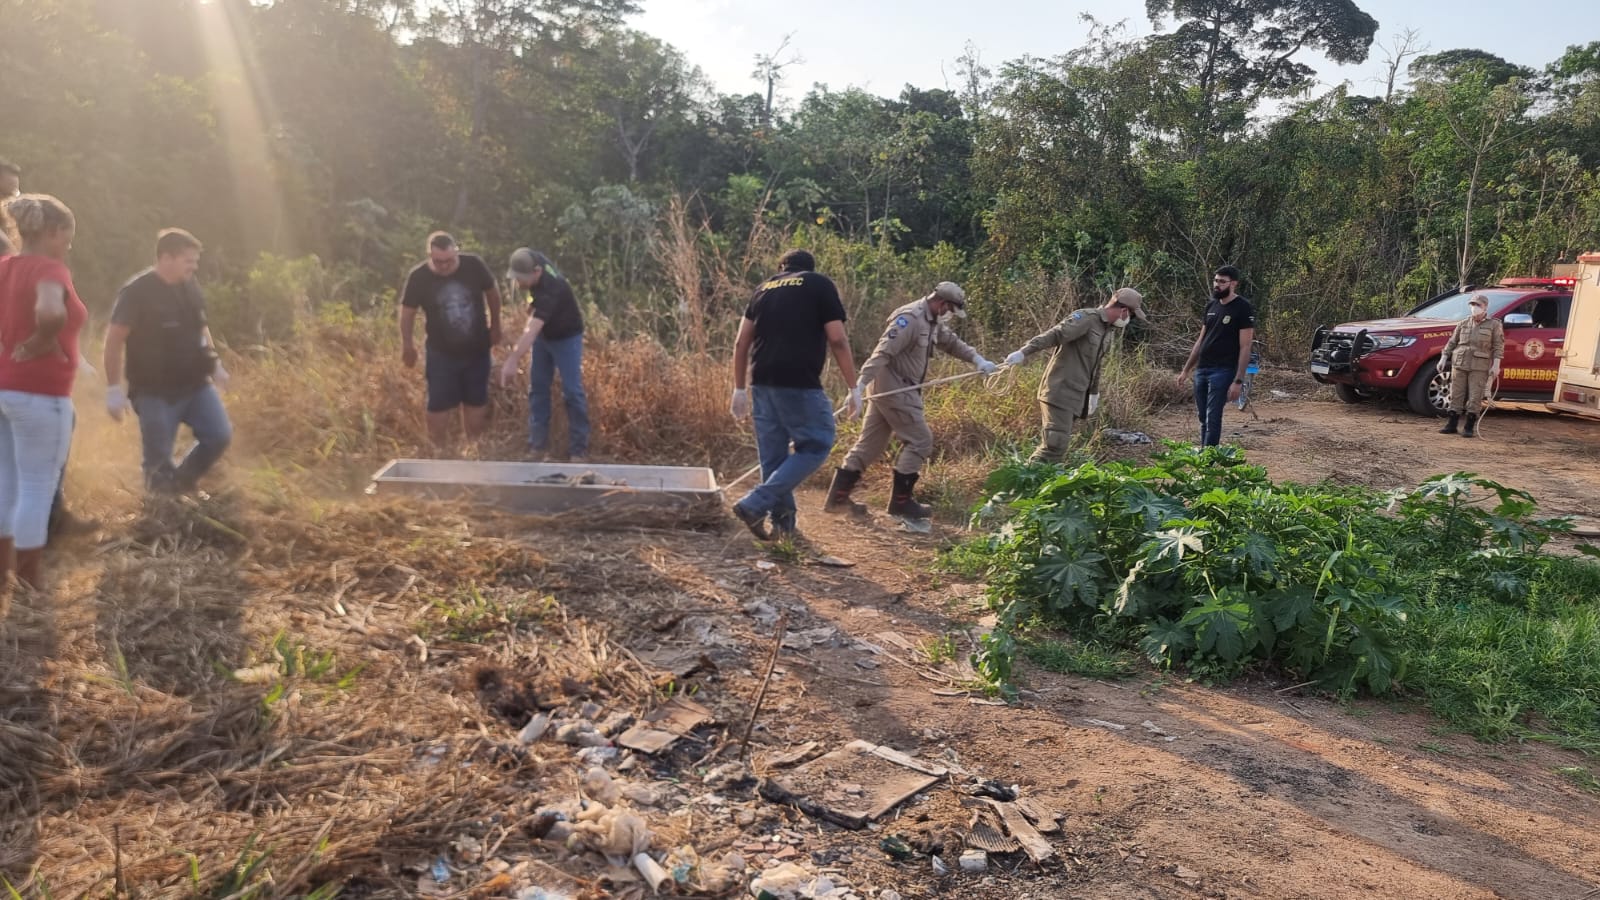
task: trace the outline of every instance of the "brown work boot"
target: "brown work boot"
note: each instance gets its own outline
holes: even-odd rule
[[[861,479],[862,473],[841,467],[837,469],[823,507],[825,512],[838,513],[848,512],[860,516],[867,515],[867,510],[865,506],[852,500],[850,495]]]
[[[893,486],[891,500],[888,506],[889,515],[910,519],[927,519],[931,517],[931,510],[913,499],[913,490],[919,478],[919,474],[894,471],[893,476]]]

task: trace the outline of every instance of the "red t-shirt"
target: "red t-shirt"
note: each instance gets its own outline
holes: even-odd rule
[[[0,256],[0,389],[55,396],[70,396],[79,362],[79,334],[88,317],[87,309],[76,293],[68,268],[59,260],[37,255]],[[35,313],[38,283],[52,281],[65,285],[67,322],[56,337],[60,351],[22,362],[13,360],[13,350],[36,331]]]

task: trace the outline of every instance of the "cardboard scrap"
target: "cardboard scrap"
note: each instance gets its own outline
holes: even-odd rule
[[[992,853],[1012,853],[1021,849],[1020,843],[1014,838],[1005,835],[995,814],[987,810],[979,810],[974,813],[964,840],[967,847],[986,851]]]
[[[770,801],[792,805],[811,816],[852,829],[861,829],[919,792],[925,790],[947,774],[946,768],[913,758],[891,748],[856,739],[783,775],[762,779],[760,794]]]
[[[709,709],[694,701],[680,696],[659,707],[621,735],[616,741],[621,746],[649,754],[662,752],[695,728],[714,720],[714,715]]]
[[[1025,797],[1020,797],[1013,803],[1035,826],[1038,831],[1043,835],[1062,831],[1059,822],[1060,814],[1045,810],[1034,801]]]

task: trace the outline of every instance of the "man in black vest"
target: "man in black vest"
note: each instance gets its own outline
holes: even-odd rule
[[[158,236],[155,266],[130,280],[117,294],[104,349],[108,413],[120,423],[130,408],[139,416],[146,483],[153,492],[189,491],[222,455],[231,440],[232,428],[219,394],[229,378],[217,357],[206,321],[203,297],[193,277],[203,248],[192,234],[176,228],[163,230]],[[188,424],[197,443],[177,466],[173,465],[173,451],[179,426]]]

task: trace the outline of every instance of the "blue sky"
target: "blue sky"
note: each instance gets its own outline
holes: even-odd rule
[[[996,0],[992,3],[921,0],[643,0],[644,12],[633,21],[636,27],[669,41],[706,72],[721,93],[742,93],[759,89],[751,75],[754,54],[773,52],[786,33],[795,32],[792,44],[806,61],[786,71],[786,81],[779,91],[793,101],[818,81],[836,89],[854,85],[882,95],[896,95],[907,82],[925,88],[956,86],[956,62],[968,40],[975,44],[985,65],[991,66],[1025,55],[1052,57],[1083,43],[1088,31],[1079,14],[1088,13],[1106,24],[1124,20],[1135,35],[1152,33],[1142,0],[1087,0],[1076,4],[1035,0]],[[1357,0],[1380,23],[1377,40],[1366,65],[1338,67],[1316,56],[1306,56],[1326,87],[1349,80],[1358,92],[1377,93],[1384,45],[1408,27],[1419,32],[1421,42],[1432,51],[1469,47],[1493,51],[1513,62],[1538,68],[1557,58],[1566,46],[1600,39],[1600,22],[1578,0],[1524,0],[1520,2],[1473,0]]]

